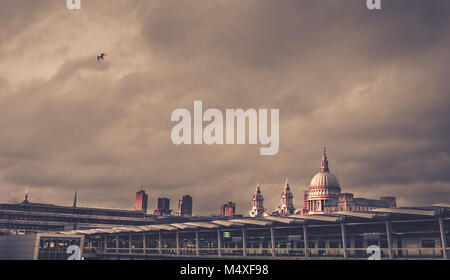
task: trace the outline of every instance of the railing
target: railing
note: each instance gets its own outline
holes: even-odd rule
[[[244,250],[241,248],[221,248],[220,251],[222,257],[233,256],[244,256],[244,252],[247,257],[289,257],[320,258],[344,258],[344,250],[341,248],[310,248],[305,250],[304,248],[273,248],[248,248]],[[83,253],[104,254],[110,255],[119,254],[142,255],[168,255],[193,256],[197,255],[202,256],[219,256],[219,250],[216,248],[179,248],[177,252],[177,248],[144,248],[127,248],[105,248],[86,247]],[[443,252],[441,248],[392,248],[393,258],[413,258],[421,259],[430,258],[443,259]],[[368,253],[366,248],[346,248],[346,257],[350,259],[355,258],[362,259],[366,259],[370,257],[372,253]],[[389,248],[380,248],[380,259],[389,259]]]

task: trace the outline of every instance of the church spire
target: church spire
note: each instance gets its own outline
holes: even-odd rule
[[[324,146],[323,153],[323,154],[321,162],[321,172],[329,172],[327,156],[326,155],[326,149]]]
[[[77,206],[77,191],[76,191],[74,196],[73,207],[76,208]]]
[[[285,190],[290,190],[289,181],[288,182],[288,177],[286,177],[285,186],[284,185]]]
[[[30,192],[30,191],[27,187],[25,194],[24,201],[21,203],[29,203],[28,198],[28,196]]]

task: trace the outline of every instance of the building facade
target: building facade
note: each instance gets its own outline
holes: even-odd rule
[[[236,203],[232,202],[225,203],[227,204],[222,205],[221,210],[221,216],[230,217],[235,216],[236,207]]]
[[[368,211],[377,208],[396,208],[396,198],[390,196],[382,197],[378,200],[374,199],[354,198],[352,193],[341,193],[341,188],[338,179],[330,172],[325,148],[324,148],[322,157],[320,170],[312,179],[308,190],[304,192],[304,206],[296,213],[305,215],[310,214],[323,214],[341,211]]]
[[[193,201],[191,196],[189,195],[185,195],[178,203],[178,216],[192,216],[192,211]]]
[[[284,191],[282,192],[280,205],[278,206],[276,211],[272,214],[275,215],[282,216],[291,215],[295,213],[295,208],[293,202],[293,193],[292,193],[287,179],[284,187]]]
[[[0,204],[0,235],[23,234],[46,231],[66,230],[92,228],[96,228],[115,225],[145,225],[149,224],[155,220],[153,216],[147,215],[141,211],[133,211],[112,209],[96,208],[77,207],[74,200],[74,206],[62,206],[50,204],[34,203],[29,201],[28,195],[27,195],[22,203],[8,204]]]
[[[169,215],[171,214],[170,205],[170,199],[168,198],[163,197],[159,197],[157,201],[157,207],[154,211],[154,215],[161,216]]]
[[[141,190],[137,192],[136,193],[134,206],[134,210],[137,211],[142,211],[143,213],[147,213],[148,197],[148,196],[144,190]]]

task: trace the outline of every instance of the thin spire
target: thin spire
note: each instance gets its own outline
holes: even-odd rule
[[[77,206],[77,191],[75,191],[74,199],[73,203],[73,207],[76,208]]]
[[[326,148],[324,146],[323,150],[323,154],[321,162],[321,172],[329,172],[328,163],[326,152]]]
[[[260,188],[260,184],[258,180],[257,183],[255,194],[256,192],[256,194],[260,194],[261,193]]]
[[[290,189],[289,184],[288,177],[286,177],[285,188],[286,189]]]

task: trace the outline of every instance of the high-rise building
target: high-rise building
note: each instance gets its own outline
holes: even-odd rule
[[[249,212],[250,217],[254,217],[263,216],[265,213],[266,212],[264,208],[263,203],[264,199],[260,189],[259,183],[257,183],[256,189],[254,195],[253,193],[252,202],[252,207],[250,211]]]
[[[178,205],[178,215],[181,216],[192,216],[192,209],[193,201],[191,196],[189,195],[184,195],[183,198],[179,200]]]
[[[144,213],[148,213],[147,212],[148,196],[144,190],[141,190],[137,192],[136,193],[134,206],[134,210],[136,211],[140,211]]]
[[[291,215],[295,213],[295,208],[293,204],[293,195],[290,189],[290,188],[287,178],[285,183],[284,190],[282,193],[281,198],[281,202],[277,209],[273,214],[283,216],[287,215]]]
[[[234,216],[235,214],[236,207],[236,203],[232,202],[225,203],[227,204],[222,205],[221,210],[221,215],[224,216]]]
[[[170,215],[171,211],[170,208],[170,199],[168,198],[163,197],[159,197],[157,201],[157,207],[154,211],[154,214],[157,215]]]

